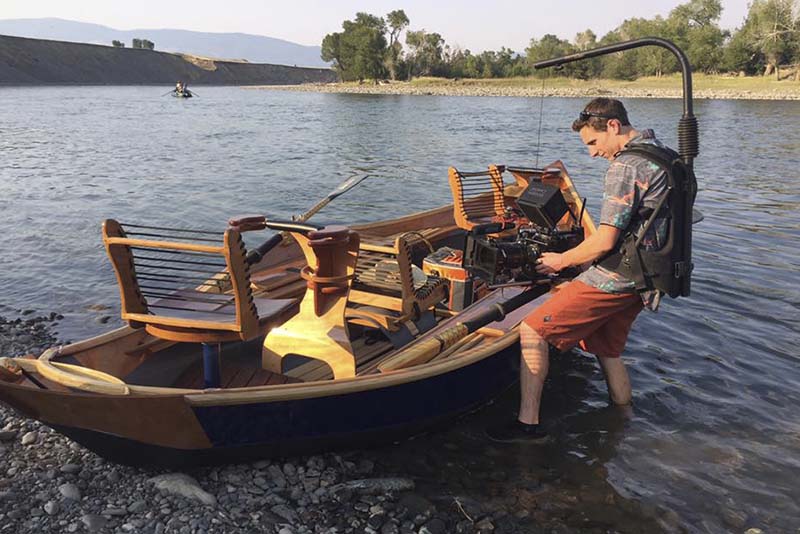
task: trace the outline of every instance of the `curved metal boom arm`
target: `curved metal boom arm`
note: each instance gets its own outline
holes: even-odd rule
[[[556,66],[644,46],[657,46],[665,48],[675,55],[681,66],[683,82],[683,97],[684,111],[678,125],[678,131],[679,153],[688,167],[693,167],[693,160],[699,153],[699,142],[697,120],[693,113],[692,86],[692,71],[687,57],[681,49],[669,40],[655,37],[645,37],[579,52],[565,56],[541,61],[534,63],[533,68],[538,69]]]

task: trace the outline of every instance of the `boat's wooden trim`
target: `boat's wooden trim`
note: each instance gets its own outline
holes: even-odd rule
[[[395,235],[409,231],[417,231],[421,229],[450,226],[455,226],[455,221],[453,215],[453,208],[452,203],[444,206],[394,219],[352,226],[353,230],[360,232],[364,231],[372,235],[383,236]]]
[[[221,247],[188,243],[165,242],[163,241],[116,237],[108,237],[106,241],[107,245],[113,245],[136,246],[161,249],[176,250],[181,250],[191,252],[200,252],[224,255],[225,251],[225,247]]]
[[[138,334],[138,336],[143,338],[148,336],[143,329],[135,329],[128,326],[124,326],[103,334],[67,345],[61,347],[58,353],[61,357],[75,354],[101,346],[110,344]]]
[[[124,382],[113,376],[85,367],[68,364],[59,363],[41,359],[37,360],[18,359],[17,364],[28,372],[34,372],[51,381],[72,388],[104,395],[130,395],[130,389]]]
[[[152,323],[158,325],[190,329],[215,330],[220,330],[238,332],[240,327],[234,322],[226,324],[219,321],[210,321],[191,319],[178,318],[158,315],[133,313],[125,313],[122,317],[126,320]],[[235,321],[235,317],[231,314],[230,321]]]

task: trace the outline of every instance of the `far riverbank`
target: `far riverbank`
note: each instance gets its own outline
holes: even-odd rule
[[[371,82],[315,83],[288,86],[284,85],[256,86],[252,88],[332,93],[461,96],[553,97],[581,97],[610,96],[626,98],[679,98],[683,95],[680,74],[660,77],[645,77],[633,81],[613,80],[581,80],[558,78],[539,79],[533,78],[490,79],[486,80],[466,79],[419,78],[409,82],[383,82],[376,84]],[[699,99],[791,100],[800,100],[800,82],[789,80],[778,81],[773,78],[712,75],[693,75],[693,97]]]

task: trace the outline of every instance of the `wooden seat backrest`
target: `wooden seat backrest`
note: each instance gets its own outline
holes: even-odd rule
[[[469,231],[476,225],[495,221],[505,216],[504,186],[502,173],[504,169],[502,166],[490,165],[487,170],[476,172],[462,172],[451,166],[448,171],[448,179],[454,201],[454,219],[459,227]]]
[[[121,317],[136,328],[149,324],[171,327],[213,331],[237,332],[241,339],[251,339],[259,334],[259,320],[251,289],[249,265],[246,260],[246,250],[239,231],[229,228],[223,233],[123,224],[109,218],[103,224],[103,240],[115,271],[121,295]]]
[[[432,280],[420,287],[415,287],[412,269],[412,249],[410,236],[402,235],[395,238],[391,246],[365,240],[361,241],[355,276],[350,297],[351,302],[374,305],[402,312],[403,315],[414,315],[418,309],[428,307],[424,302],[430,295],[435,281]],[[365,297],[364,293],[375,293],[389,297],[384,299],[372,297]]]

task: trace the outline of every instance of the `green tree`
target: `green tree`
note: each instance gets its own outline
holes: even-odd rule
[[[367,78],[371,78],[376,81],[385,74],[384,61],[386,56],[387,44],[385,37],[386,27],[384,19],[362,12],[357,14],[355,20],[344,21],[342,25],[343,31],[326,35],[322,42],[321,58],[325,61],[332,61],[342,80],[357,80],[362,81]]]
[[[665,34],[686,52],[691,65],[695,70],[705,72],[714,72],[720,70],[724,57],[724,43],[728,36],[727,32],[719,28],[718,24],[722,11],[722,5],[720,0],[692,0],[678,6],[671,11],[666,23]]]
[[[763,75],[774,74],[779,77],[779,65],[786,62],[800,61],[800,24],[797,0],[754,0],[750,7],[744,26],[738,31],[742,33],[743,44],[754,52],[754,61],[763,63]]]
[[[411,23],[403,10],[394,10],[387,15],[387,19],[389,30],[389,38],[387,62],[391,79],[396,81],[397,77],[397,65],[402,53],[402,45],[399,41],[400,33]]]
[[[141,39],[135,38],[133,38],[132,41],[132,48],[137,49],[141,49],[142,47],[142,43]]]
[[[125,46],[123,42],[117,40],[113,40],[112,42],[112,46],[115,47],[120,48],[124,48]]]
[[[568,54],[575,52],[575,48],[569,41],[563,40],[552,34],[546,34],[540,39],[531,39],[529,47],[526,50],[527,60],[531,63]],[[540,71],[536,71],[538,76],[546,77],[551,75],[572,76],[576,68],[576,63],[571,63],[564,66],[561,70],[546,69],[553,72]]]
[[[406,35],[406,43],[410,49],[410,54],[409,61],[411,69],[409,77],[414,76],[419,76],[434,75],[443,71],[443,58],[445,42],[439,33],[427,33],[424,29],[416,31],[408,31]]]
[[[151,40],[144,39],[140,42],[142,42],[142,47],[143,49],[154,50],[154,44]]]
[[[592,58],[574,64],[574,68],[575,76],[581,79],[589,79],[599,76],[603,67],[602,58]],[[594,48],[598,46],[597,35],[590,29],[577,33],[574,39],[574,45],[575,51],[583,51]]]

